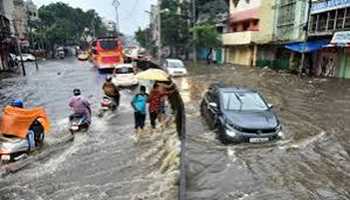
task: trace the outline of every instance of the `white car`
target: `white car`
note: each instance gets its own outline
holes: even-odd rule
[[[184,65],[183,61],[182,61],[178,59],[166,59],[164,63],[163,64],[163,69],[170,75],[174,77],[177,76],[184,76],[188,74],[187,70]]]
[[[137,78],[136,77],[134,69],[132,64],[119,64],[115,66],[115,68],[113,74],[112,82],[117,86],[122,87],[128,87],[137,86],[139,83]]]
[[[22,56],[24,62],[30,61],[34,61],[37,59],[31,54],[23,53]],[[19,56],[17,56],[17,60],[20,61],[21,61],[21,57]]]

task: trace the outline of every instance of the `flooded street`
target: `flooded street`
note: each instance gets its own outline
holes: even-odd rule
[[[174,158],[174,151],[178,152],[177,135],[174,128],[165,132],[147,133],[136,141],[134,137],[133,112],[130,103],[134,91],[126,90],[122,91],[121,105],[116,113],[109,113],[101,119],[96,117],[102,95],[102,84],[105,79],[105,75],[100,74],[87,62],[80,62],[71,57],[61,61],[46,61],[40,64],[40,70],[36,71],[32,64],[27,64],[27,78],[16,77],[0,80],[0,105],[1,109],[14,98],[23,98],[26,107],[39,106],[44,106],[48,113],[53,127],[46,139],[46,144],[43,150],[32,155],[33,161],[24,168],[15,173],[6,174],[0,178],[0,200],[67,199],[92,199],[96,200],[115,199],[119,200],[142,199],[176,199],[177,193],[176,183],[178,172],[178,161]],[[77,133],[72,142],[63,139],[69,137],[68,128],[68,117],[70,113],[68,106],[68,100],[72,93],[73,88],[80,88],[84,96],[88,97],[93,109],[93,123],[88,133]]]
[[[302,80],[293,75],[266,70],[259,70],[243,67],[211,67],[195,70],[195,76],[190,77],[186,80],[188,87],[187,95],[189,96],[186,109],[188,114],[187,123],[188,142],[187,147],[188,165],[187,178],[188,176],[187,195],[189,200],[245,200],[262,199],[271,200],[310,199],[331,200],[350,199],[350,134],[350,81],[306,78]],[[199,112],[199,102],[204,91],[211,82],[222,81],[228,84],[254,88],[261,92],[274,107],[282,122],[286,139],[266,144],[254,144],[222,145],[215,137],[215,133],[209,131]]]

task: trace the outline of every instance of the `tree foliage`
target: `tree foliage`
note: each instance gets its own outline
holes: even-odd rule
[[[217,15],[223,13],[227,13],[229,9],[228,2],[227,4],[226,0],[196,0],[197,9],[196,7],[197,12],[197,16],[205,14],[210,16],[211,18],[215,18],[216,16]]]
[[[90,10],[86,11],[86,12],[79,8],[73,8],[68,5],[64,3],[58,2],[60,3],[54,3],[44,6],[39,9],[40,26],[37,27],[37,34],[44,37],[46,41],[51,45],[57,44],[62,45],[69,43],[78,43],[82,37],[83,33],[87,30],[89,30],[91,35],[98,35],[107,30],[103,25],[101,19],[95,10]]]
[[[194,41],[197,47],[204,48],[215,48],[220,46],[221,42],[219,39],[219,34],[215,26],[208,24],[204,24],[202,25],[196,25],[192,30],[195,35],[195,41]]]
[[[185,53],[190,48],[191,44],[190,21],[191,13],[190,4],[186,1],[181,2],[174,0],[163,0],[161,4],[161,10],[167,12],[162,12],[161,16],[162,46],[166,46],[170,48],[171,56]]]

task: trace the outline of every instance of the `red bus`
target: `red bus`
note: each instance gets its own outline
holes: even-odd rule
[[[91,43],[91,58],[94,65],[100,70],[112,70],[116,64],[120,64],[124,63],[123,47],[121,41],[116,37],[100,37]]]

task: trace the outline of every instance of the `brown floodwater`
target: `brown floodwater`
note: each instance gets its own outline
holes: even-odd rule
[[[256,199],[263,200],[320,199],[329,200],[350,199],[350,80],[314,78],[302,78],[286,73],[267,70],[233,66],[217,67],[210,66],[196,69],[193,76],[177,79],[186,103],[187,116],[187,133],[188,137],[187,150],[187,196],[189,200],[251,200]],[[284,127],[285,139],[265,144],[254,144],[222,145],[215,137],[215,133],[208,130],[206,123],[200,118],[199,106],[202,95],[209,84],[217,81],[222,81],[230,85],[247,87],[256,89],[264,95],[268,102],[274,104],[274,110],[280,118]]]

